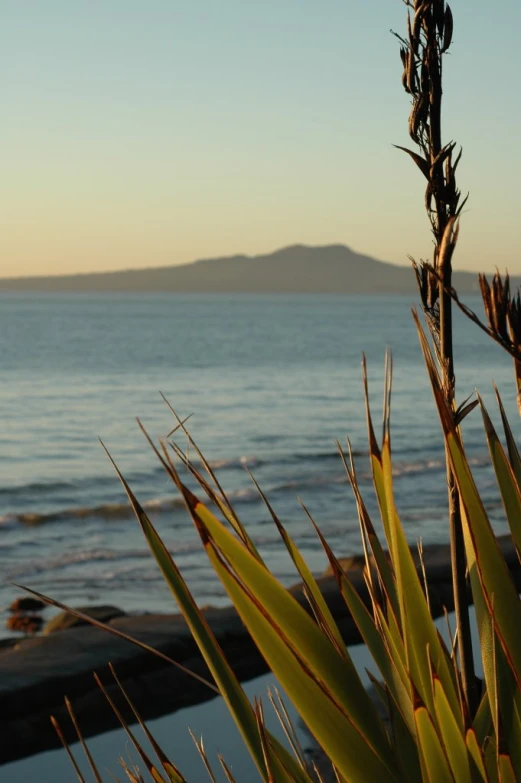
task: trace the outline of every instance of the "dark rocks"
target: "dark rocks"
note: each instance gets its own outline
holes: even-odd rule
[[[17,637],[8,637],[6,638],[0,639],[0,652],[8,649],[14,647],[21,640]]]
[[[11,616],[7,618],[6,625],[8,630],[30,635],[38,633],[43,625],[43,620],[40,615],[35,613],[44,609],[46,605],[40,600],[27,596],[23,596],[14,600],[9,609]]]
[[[345,572],[350,572],[358,570],[363,570],[365,566],[365,556],[362,554],[357,554],[346,557],[339,559]],[[333,576],[333,570],[329,565],[324,572],[322,576]]]
[[[20,632],[26,634],[35,634],[40,630],[43,623],[43,619],[39,615],[35,614],[17,613],[19,614],[12,614],[8,619],[6,623],[7,630]]]
[[[9,611],[13,613],[42,611],[46,605],[43,601],[27,596],[26,596],[15,599],[9,608]]]
[[[61,612],[47,622],[43,630],[44,635],[50,634],[77,626],[89,625],[88,621],[77,617],[71,613],[65,612]],[[106,623],[118,617],[125,616],[125,612],[116,607],[108,605],[103,605],[99,606],[91,606],[77,607],[78,611],[92,618],[101,622]]]
[[[65,694],[70,698],[81,723],[82,731],[87,737],[116,727],[118,723],[93,678],[96,671],[126,718],[132,723],[132,716],[121,697],[108,666],[110,660],[139,711],[148,719],[212,698],[216,694],[207,686],[158,656],[104,630],[90,626],[81,626],[20,641],[16,649],[0,653],[0,731],[2,738],[0,745],[0,764],[57,746],[59,742],[49,721],[49,713],[57,718],[67,738],[74,742],[74,732],[62,700]],[[108,623],[116,630],[130,635],[202,677],[211,681],[211,676],[181,615],[150,615],[118,617]],[[208,610],[206,617],[233,669],[242,681],[266,672],[267,668],[233,608]]]
[[[117,721],[94,682],[91,672],[96,671],[127,719],[133,721],[109,672],[108,661],[112,662],[121,680],[142,716],[149,719],[213,697],[213,691],[164,659],[121,638],[95,627],[81,624],[65,612],[50,623],[45,635],[21,640],[14,647],[0,652],[0,737],[0,764],[57,746],[58,740],[49,721],[49,714],[55,714],[68,739],[74,740],[75,736],[63,704],[63,695],[68,694],[78,715],[85,737],[116,727]],[[202,677],[209,679],[208,670],[183,618],[178,615],[126,615],[115,607],[85,607],[83,613],[93,612],[115,630],[133,637]],[[220,609],[210,607],[203,613],[232,668],[240,680],[250,679],[265,672],[267,667],[233,607]],[[432,615],[437,616],[453,607],[449,545],[424,546],[424,557]],[[332,575],[318,577],[318,584],[347,645],[360,643],[360,636]],[[364,602],[371,606],[360,558],[345,560],[351,582]],[[510,538],[502,537],[498,540],[517,587],[521,590],[521,567]],[[300,583],[290,588],[290,594],[310,611]]]

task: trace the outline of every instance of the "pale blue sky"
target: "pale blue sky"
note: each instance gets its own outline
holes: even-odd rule
[[[390,145],[407,143],[408,98],[401,89],[398,44],[388,29],[405,30],[405,8],[400,0],[145,0],[21,0],[1,4],[0,61],[2,81],[0,274],[46,274],[181,263],[197,258],[245,252],[252,255],[296,242],[315,244],[341,242],[385,260],[407,264],[407,254],[430,255],[430,234],[423,208],[424,182],[412,163]],[[455,267],[490,271],[497,265],[521,274],[519,229],[521,157],[520,146],[521,2],[505,0],[498,9],[486,0],[454,0],[455,31],[451,57],[446,59],[445,137],[464,143],[459,185],[471,191]]]

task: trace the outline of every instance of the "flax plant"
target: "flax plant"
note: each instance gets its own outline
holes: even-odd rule
[[[342,783],[406,782],[415,783],[514,783],[521,778],[521,602],[473,479],[453,411],[445,399],[442,380],[426,336],[416,316],[417,329],[451,465],[459,491],[473,600],[475,605],[485,684],[475,715],[466,706],[460,670],[452,653],[454,638],[447,647],[432,620],[423,572],[409,550],[394,498],[390,423],[392,363],[386,365],[382,440],[377,439],[370,408],[367,374],[363,364],[370,461],[383,534],[379,534],[364,502],[351,453],[340,452],[356,502],[364,552],[369,605],[365,604],[316,523],[309,517],[330,564],[341,595],[371,655],[370,676],[390,718],[387,726],[362,682],[334,618],[299,549],[262,492],[266,507],[302,580],[309,607],[308,611],[277,581],[250,538],[245,527],[205,460],[206,476],[172,440],[152,449],[184,500],[205,551],[251,637],[329,761],[334,778]],[[206,684],[223,697],[256,764],[260,779],[266,783],[314,783],[320,779],[301,749],[284,704],[275,705],[288,737],[290,751],[265,728],[262,702],[249,703],[179,569],[132,490],[118,470],[119,475],[151,551],[207,663],[211,679]],[[498,394],[498,399],[508,450],[504,449],[480,398],[485,434],[515,548],[521,554],[521,459]],[[151,759],[102,684],[96,679],[139,755],[144,768],[155,783],[187,783],[181,771],[154,740],[116,676],[124,696],[158,758]],[[70,702],[66,705],[97,782],[102,779],[83,739]],[[209,502],[205,503],[188,488],[179,471],[184,467],[195,479]],[[139,769],[125,765],[129,780],[146,781]],[[143,647],[143,643],[98,622],[94,623]],[[209,759],[198,744],[211,780],[215,779]],[[228,780],[234,780],[224,759],[219,760]],[[60,725],[53,723],[68,750]],[[186,432],[197,454],[197,446]]]
[[[316,522],[307,514],[327,557],[341,595],[370,654],[370,676],[389,720],[385,721],[363,683],[331,611],[300,551],[260,488],[259,492],[301,579],[308,606],[307,610],[274,577],[210,466],[178,417],[173,435],[182,431],[199,460],[196,465],[170,436],[157,447],[143,430],[156,456],[183,499],[206,554],[245,627],[324,754],[334,780],[343,783],[514,783],[521,778],[521,601],[480,496],[464,448],[459,423],[479,404],[492,465],[515,549],[521,557],[521,458],[499,395],[496,391],[506,445],[505,450],[481,399],[456,409],[451,326],[451,299],[514,356],[518,393],[521,386],[521,302],[510,296],[508,279],[480,280],[489,325],[482,323],[458,298],[451,285],[451,264],[463,202],[454,180],[459,155],[453,160],[454,144],[441,145],[441,63],[452,37],[452,14],[443,0],[408,2],[407,38],[400,38],[405,85],[413,100],[409,131],[421,154],[406,149],[427,179],[426,202],[435,242],[433,263],[415,264],[431,342],[415,313],[415,323],[444,439],[448,465],[455,599],[459,601],[457,634],[447,645],[431,617],[425,570],[412,557],[394,498],[391,435],[392,360],[386,361],[382,439],[377,439],[371,410],[365,359],[363,369],[369,456],[380,521],[370,517],[358,480],[352,453],[338,447],[357,506],[369,600],[365,604]],[[264,783],[323,783],[324,779],[303,752],[284,703],[272,700],[289,742],[283,745],[266,728],[262,701],[249,702],[178,567],[138,499],[115,465],[148,545],[209,669],[208,687],[223,697]],[[122,762],[128,779],[137,783],[150,779],[157,783],[186,783],[184,775],[154,739],[113,671],[123,696],[154,751],[154,759],[144,749],[99,678],[98,683],[140,757],[144,773],[131,763]],[[463,592],[466,567],[475,609],[483,674],[483,690],[477,694]],[[102,778],[83,739],[71,702],[65,702],[96,782]],[[81,783],[85,781],[58,723],[52,719]],[[145,644],[69,608],[72,613],[148,649]],[[202,743],[196,742],[210,781],[217,780]],[[237,783],[226,760],[217,758],[227,781]],[[186,485],[183,470],[194,480],[205,502]],[[28,591],[63,609],[63,605],[32,590]],[[452,650],[459,645],[459,662]]]
[[[484,274],[479,275],[479,282],[487,324],[469,307],[461,301],[457,292],[454,288],[447,289],[452,299],[467,317],[510,354],[514,361],[514,371],[517,395],[517,401],[518,411],[521,416],[521,296],[518,288],[517,294],[511,295],[510,282],[508,272],[503,279],[498,271],[494,274],[491,285]]]
[[[468,197],[462,198],[456,180],[456,171],[463,151],[456,152],[456,142],[443,143],[441,118],[442,106],[442,78],[444,57],[450,48],[453,32],[453,18],[450,6],[443,0],[404,0],[407,7],[407,36],[396,35],[400,42],[400,55],[403,66],[402,83],[412,102],[408,125],[410,137],[420,152],[398,147],[410,156],[426,179],[425,204],[433,235],[434,247],[432,265],[424,262],[414,263],[423,308],[434,344],[442,378],[443,393],[456,418],[454,356],[453,351],[452,302],[449,290],[452,286],[452,259],[459,232],[459,218]],[[447,475],[452,571],[459,657],[465,698],[472,713],[478,707],[469,616],[466,594],[466,562],[458,491],[447,454]]]

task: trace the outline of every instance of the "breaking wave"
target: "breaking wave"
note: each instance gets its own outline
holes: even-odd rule
[[[70,521],[94,518],[109,520],[124,520],[132,518],[134,514],[129,502],[110,502],[98,504],[64,508],[41,513],[30,511],[12,512],[0,516],[0,526],[8,527],[18,524],[29,526],[52,522]],[[267,481],[263,488],[269,495],[275,495],[289,492],[293,493],[317,486],[337,485],[346,482],[345,474],[340,466],[338,470],[323,472],[318,471],[312,475],[296,475],[283,482]],[[398,478],[413,474],[441,471],[445,469],[444,459],[419,460],[403,462],[395,461],[393,468],[394,475]],[[181,497],[158,497],[143,501],[142,505],[145,510],[153,514],[160,514],[183,508],[184,503]],[[260,502],[259,495],[255,487],[250,486],[226,493],[230,501],[237,504],[244,504]],[[253,458],[242,457],[238,460],[213,463],[213,467],[221,469],[232,466],[261,464]],[[488,459],[477,457],[469,460],[472,467],[482,467],[488,464]],[[362,482],[370,481],[369,473],[360,473],[359,478]],[[34,491],[38,484],[32,484],[25,487],[27,495]],[[62,483],[48,486],[71,489],[73,485]],[[322,453],[318,458],[327,459],[339,455]],[[18,497],[22,495],[21,488],[14,488]],[[305,459],[305,455],[300,455],[300,459]],[[317,454],[310,458],[316,460]]]

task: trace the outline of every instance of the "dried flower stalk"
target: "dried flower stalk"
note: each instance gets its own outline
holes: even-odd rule
[[[521,295],[518,287],[516,295],[511,295],[510,280],[508,272],[503,279],[497,270],[490,285],[485,275],[479,273],[479,283],[488,325],[484,323],[474,311],[460,300],[456,290],[452,287],[447,290],[452,299],[466,316],[513,357],[517,394],[517,400],[518,410],[521,416]],[[434,269],[430,267],[431,273],[436,276]]]
[[[456,179],[456,172],[462,153],[453,141],[443,145],[441,127],[443,57],[450,47],[453,33],[453,17],[449,5],[443,0],[404,0],[407,7],[407,37],[395,34],[400,42],[400,55],[403,67],[402,85],[413,101],[408,126],[410,137],[420,151],[397,147],[409,155],[426,179],[425,204],[434,240],[433,264],[413,262],[423,307],[436,350],[442,376],[445,396],[456,417],[455,386],[452,335],[452,300],[449,291],[452,286],[452,258],[458,239],[460,215],[468,197],[462,198]],[[466,590],[466,561],[457,488],[447,459],[447,473],[453,582],[459,657],[464,695],[471,715],[477,708],[477,695]]]

